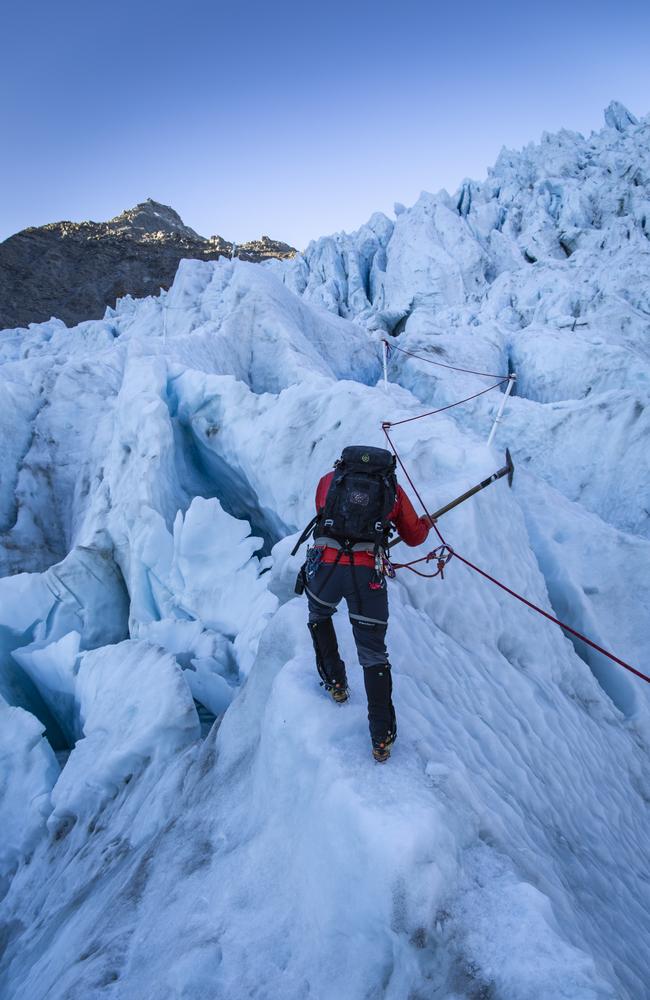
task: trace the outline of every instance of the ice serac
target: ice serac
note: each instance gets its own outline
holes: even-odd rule
[[[389,764],[380,768],[370,758],[362,680],[346,615],[335,618],[353,695],[344,710],[322,697],[295,579],[302,555],[290,556],[297,534],[313,514],[314,485],[350,441],[383,446],[382,420],[403,421],[470,396],[515,370],[518,382],[492,450],[484,444],[500,399],[497,390],[435,416],[394,427],[392,433],[407,470],[434,509],[498,469],[507,443],[518,467],[512,490],[502,481],[442,518],[440,528],[456,551],[642,670],[648,670],[650,414],[650,123],[612,104],[603,130],[587,138],[565,130],[521,151],[503,150],[488,177],[396,208],[394,220],[377,213],[356,233],[327,236],[288,262],[182,261],[170,290],[150,299],[121,298],[105,317],[67,330],[58,320],[0,334],[0,376],[6,399],[0,437],[0,825],[0,994],[5,1000],[273,998],[326,1000],[439,996],[454,1000],[641,1000],[650,980],[648,933],[650,687],[452,560],[441,582],[401,572],[391,584],[389,643],[400,734]],[[381,378],[381,338],[420,357],[391,352],[387,392]]]
[[[191,694],[175,659],[160,648],[144,642],[126,640],[122,643],[83,653],[75,664],[75,697],[81,722],[79,738],[52,792],[53,811],[48,824],[60,836],[68,825],[80,819],[94,819],[115,795],[146,768],[159,773],[164,764],[199,736],[199,724]]]
[[[614,128],[620,132],[625,131],[628,127],[638,125],[638,120],[624,105],[617,101],[611,101],[605,112],[605,122],[609,127]]]
[[[457,194],[422,195],[414,207],[400,211],[385,246],[381,293],[352,315],[369,328],[400,336],[394,344],[436,361],[500,374],[515,369],[519,377],[517,395],[509,408],[510,446],[516,461],[533,463],[539,476],[616,527],[649,537],[650,515],[643,500],[650,479],[647,416],[648,412],[650,304],[650,152],[648,119],[639,121],[615,101],[606,109],[607,128],[588,137],[564,130],[520,151],[503,150],[485,182],[465,181]],[[304,297],[311,298],[341,270],[344,255],[361,254],[367,238],[364,229],[337,239],[338,253],[332,262],[332,238],[312,244],[303,256],[277,267],[290,283],[298,268],[304,272]],[[476,390],[477,381],[396,354],[392,365],[396,377],[428,405],[446,403]],[[493,407],[489,397],[475,408],[483,425]]]

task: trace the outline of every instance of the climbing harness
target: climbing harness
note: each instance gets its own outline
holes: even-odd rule
[[[375,561],[373,573],[369,583],[369,589],[374,590],[382,590],[385,586],[385,565],[387,561],[385,554],[385,549],[376,548],[375,553]]]
[[[305,575],[307,582],[311,581],[315,575],[322,561],[323,552],[323,548],[315,545],[309,547],[307,550],[305,562]]]
[[[381,554],[382,567],[381,571],[384,577],[388,577],[390,579],[394,579],[396,575],[394,567],[386,551]]]

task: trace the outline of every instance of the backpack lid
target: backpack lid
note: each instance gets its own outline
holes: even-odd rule
[[[394,472],[396,464],[395,456],[389,450],[370,446],[348,446],[343,449],[339,463],[347,468],[355,469],[373,474],[389,473]]]

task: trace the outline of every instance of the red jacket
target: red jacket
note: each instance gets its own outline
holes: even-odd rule
[[[389,516],[390,522],[394,524],[401,538],[410,546],[420,545],[427,537],[430,529],[425,520],[417,515],[411,503],[403,489],[398,484],[397,489],[397,501]],[[321,478],[317,488],[315,501],[317,513],[323,508],[334,473],[333,470]],[[356,552],[354,556],[354,565],[374,567],[374,555],[370,552]],[[327,564],[335,561],[339,550],[332,547],[324,547],[322,561]],[[342,554],[339,560],[339,564],[350,564],[350,559],[348,555]]]

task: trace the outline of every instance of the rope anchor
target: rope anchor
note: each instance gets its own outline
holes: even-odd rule
[[[430,579],[440,577],[444,581],[444,571],[446,566],[453,556],[454,552],[447,544],[443,544],[430,552],[425,556],[407,563],[396,563],[392,564],[392,570],[403,569],[408,569],[413,572],[422,577]],[[435,573],[424,573],[412,567],[422,562],[428,563],[435,560],[437,563],[437,569]]]

